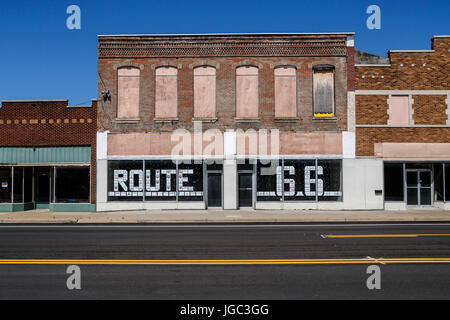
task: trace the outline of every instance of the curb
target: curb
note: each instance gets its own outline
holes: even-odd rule
[[[115,218],[93,219],[82,218],[78,219],[6,219],[0,220],[0,224],[72,224],[77,225],[100,224],[186,224],[197,223],[202,224],[225,223],[310,223],[372,223],[376,222],[381,223],[408,222],[414,223],[427,222],[450,222],[450,218],[414,218],[416,217],[401,219],[388,218],[380,219],[373,218],[351,219],[344,218],[316,219],[234,219],[188,219],[173,219],[169,220],[157,219],[119,219]]]

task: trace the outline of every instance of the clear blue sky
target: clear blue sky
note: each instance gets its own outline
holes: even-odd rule
[[[246,0],[210,1],[152,0],[105,1],[101,0],[34,0],[2,1],[0,5],[0,100],[17,99],[69,99],[69,104],[89,103],[90,99],[95,98],[97,90],[97,34],[205,33],[300,32],[356,32],[356,48],[384,56],[389,49],[430,49],[430,37],[437,34],[450,34],[450,0],[391,0],[387,1],[343,0],[305,0],[287,1],[279,0],[267,1]],[[381,30],[369,30],[366,26],[366,8],[373,3],[381,7]],[[81,30],[67,30],[66,25],[66,8],[74,3],[81,8]]]

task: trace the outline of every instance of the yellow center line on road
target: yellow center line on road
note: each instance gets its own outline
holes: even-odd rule
[[[0,259],[0,265],[59,265],[63,264],[92,265],[256,265],[311,264],[369,264],[380,263],[384,264],[431,263],[450,263],[450,258],[379,258],[375,259],[371,258],[363,258],[361,259],[254,259],[242,260],[238,259],[234,260],[117,260],[69,259]]]
[[[395,237],[404,238],[425,237],[449,237],[450,235],[450,234],[371,234],[367,235],[324,235],[324,238],[397,238]]]

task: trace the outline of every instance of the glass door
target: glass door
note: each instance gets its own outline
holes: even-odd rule
[[[421,206],[430,206],[432,203],[432,190],[431,171],[419,171],[419,187],[420,193],[419,197]]]
[[[407,190],[407,205],[412,206],[430,206],[432,203],[432,187],[431,170],[407,170],[406,174]]]

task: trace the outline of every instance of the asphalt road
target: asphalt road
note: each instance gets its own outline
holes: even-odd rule
[[[0,299],[379,299],[450,299],[450,261],[439,263],[446,258],[450,258],[450,224],[430,224],[362,224],[214,225],[175,225],[157,226],[153,225],[57,226],[0,226]],[[71,263],[81,267],[81,290],[68,290],[66,269]],[[367,267],[373,264],[381,268],[381,290],[367,290]],[[105,260],[94,266],[91,260]],[[394,258],[405,263],[390,263]],[[420,264],[418,259],[428,259]],[[342,261],[337,259],[353,259],[350,261]],[[67,259],[77,260],[74,264]]]

